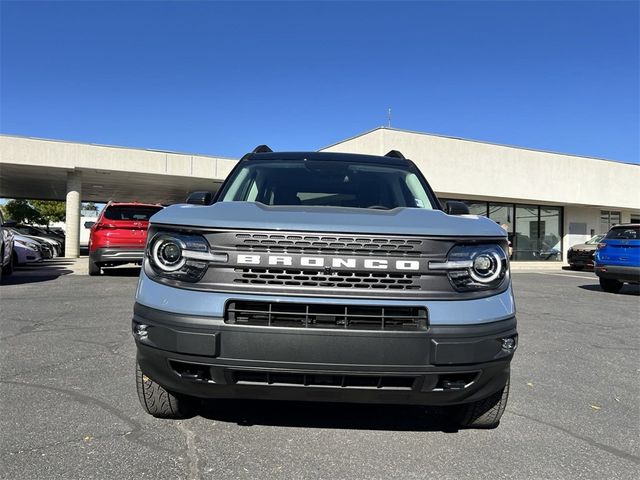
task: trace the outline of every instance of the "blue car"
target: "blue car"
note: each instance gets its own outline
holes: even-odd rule
[[[618,293],[622,287],[624,283],[640,283],[640,224],[624,224],[613,226],[598,245],[595,257],[595,272],[598,277],[603,290],[613,293]]]

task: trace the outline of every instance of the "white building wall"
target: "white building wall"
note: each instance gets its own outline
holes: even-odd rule
[[[640,166],[611,161],[524,149],[467,140],[385,128],[379,128],[328,147],[322,151],[344,152],[383,155],[392,150],[398,150],[417,164],[439,197],[459,199],[540,205],[564,206],[562,250],[565,261],[568,248],[591,238],[591,232],[601,233],[600,210],[621,211],[621,222],[629,222],[632,215],[640,218]],[[583,224],[585,234],[572,233],[572,224]],[[523,224],[519,228],[522,234],[527,227]]]
[[[447,137],[384,128],[380,128],[328,147],[322,151],[362,153],[384,155],[390,150],[398,150],[417,164],[435,190],[445,197],[488,198],[498,197],[507,201],[519,201],[523,203],[540,204],[599,206],[640,211],[640,166],[612,161],[518,148]]]

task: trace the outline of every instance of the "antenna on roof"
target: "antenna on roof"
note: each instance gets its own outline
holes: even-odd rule
[[[391,125],[391,107],[389,107],[388,110],[388,126],[390,129]]]

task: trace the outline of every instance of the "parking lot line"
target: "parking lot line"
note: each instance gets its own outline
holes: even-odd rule
[[[530,272],[542,275],[549,275],[565,277],[569,277],[585,279],[596,279],[598,278],[594,275],[580,275],[570,274],[558,273],[538,272]]]

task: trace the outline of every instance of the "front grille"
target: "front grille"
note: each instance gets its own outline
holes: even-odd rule
[[[331,254],[357,254],[364,255],[373,254],[378,255],[419,256],[423,241],[419,239],[385,238],[361,236],[288,234],[264,233],[235,233],[236,249],[246,251],[278,253]]]
[[[239,370],[232,373],[233,382],[237,384],[314,387],[350,388],[363,389],[412,390],[416,378],[413,376],[394,376],[360,375],[320,374],[287,373],[263,371],[243,371]]]
[[[323,304],[254,302],[248,301],[232,301],[227,304],[225,312],[225,323],[240,325],[304,328],[316,328],[366,330],[408,331],[425,330],[427,326],[427,310],[421,307],[370,306]]]
[[[416,290],[420,289],[418,282],[420,275],[415,275],[399,273],[369,272],[334,272],[328,275],[320,271],[295,270],[289,269],[241,268],[237,268],[233,270],[239,275],[233,279],[233,283],[244,284],[278,286],[294,286],[318,288],[350,288],[371,289]]]

